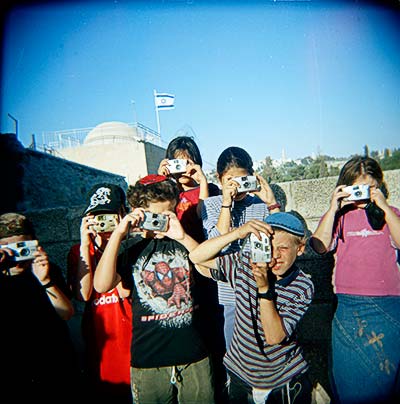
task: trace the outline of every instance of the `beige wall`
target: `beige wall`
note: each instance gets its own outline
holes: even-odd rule
[[[306,221],[309,229],[314,231],[321,217],[328,208],[332,193],[336,185],[337,177],[330,177],[326,178],[289,182],[276,184],[278,189],[277,196],[281,203],[286,197],[286,211],[292,210],[296,211],[302,215]],[[389,203],[400,208],[400,170],[392,170],[384,173],[384,177],[389,191]]]
[[[165,149],[148,143],[140,142],[132,142],[130,143],[98,144],[94,145],[88,145],[72,148],[68,148],[60,150],[61,156],[66,159],[115,174],[124,176],[128,184],[133,184],[140,178],[150,173],[156,173],[159,163],[164,157],[165,153]]]

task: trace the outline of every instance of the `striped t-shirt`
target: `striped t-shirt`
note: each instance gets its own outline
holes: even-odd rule
[[[263,220],[269,213],[267,205],[259,198],[253,195],[248,194],[242,201],[234,201],[231,212],[231,228],[236,228],[253,219]],[[221,236],[216,226],[220,215],[222,203],[222,195],[205,198],[202,208],[201,215],[205,237],[208,239],[219,236]],[[234,291],[228,283],[224,282],[218,282],[218,293],[219,303],[223,305],[235,305],[235,300]],[[222,250],[222,254],[239,251],[241,246],[238,240]]]
[[[236,298],[236,310],[234,331],[231,344],[224,358],[224,363],[227,369],[234,373],[252,387],[262,389],[277,388],[284,385],[295,376],[307,370],[308,365],[303,356],[302,351],[296,340],[296,326],[307,310],[311,303],[314,292],[313,282],[306,274],[294,266],[288,275],[275,283],[275,289],[277,296],[275,303],[287,336],[280,344],[269,345],[266,341],[260,317],[260,306],[257,297],[257,285],[251,270],[249,254],[237,252],[218,257],[218,272],[213,272],[213,276],[218,280],[218,275],[223,274],[235,290]]]

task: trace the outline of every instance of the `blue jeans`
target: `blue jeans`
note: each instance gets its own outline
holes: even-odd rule
[[[392,403],[398,401],[399,366],[400,360],[400,297],[389,296],[383,297],[354,296],[350,295],[338,294],[338,306],[333,320],[332,333],[332,371],[338,401],[342,404]]]

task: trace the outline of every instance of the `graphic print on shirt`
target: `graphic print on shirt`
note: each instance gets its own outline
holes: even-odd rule
[[[133,278],[135,283],[140,304],[145,307],[155,315],[147,316],[154,320],[159,320],[162,327],[177,327],[187,325],[191,323],[193,306],[190,290],[190,276],[189,263],[186,254],[182,251],[174,251],[170,253],[165,250],[161,252],[155,252],[147,263],[145,257],[140,257],[133,268]],[[147,317],[144,321],[150,321]]]

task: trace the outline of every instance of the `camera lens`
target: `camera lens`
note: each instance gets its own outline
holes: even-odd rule
[[[153,220],[152,223],[153,226],[155,227],[159,226],[159,221],[157,220]]]
[[[244,182],[243,185],[244,188],[249,188],[250,185],[249,182]]]
[[[360,191],[356,191],[355,193],[354,191],[354,196],[357,197],[361,197],[362,196],[362,192]]]
[[[257,242],[255,244],[255,248],[260,249],[262,249],[262,247],[261,243]]]
[[[101,228],[104,228],[105,226],[105,222],[101,222],[100,225]]]
[[[181,167],[178,163],[176,166],[177,171],[178,170],[182,169],[181,168]]]
[[[30,250],[27,248],[22,248],[20,251],[20,256],[25,257],[30,255]]]

